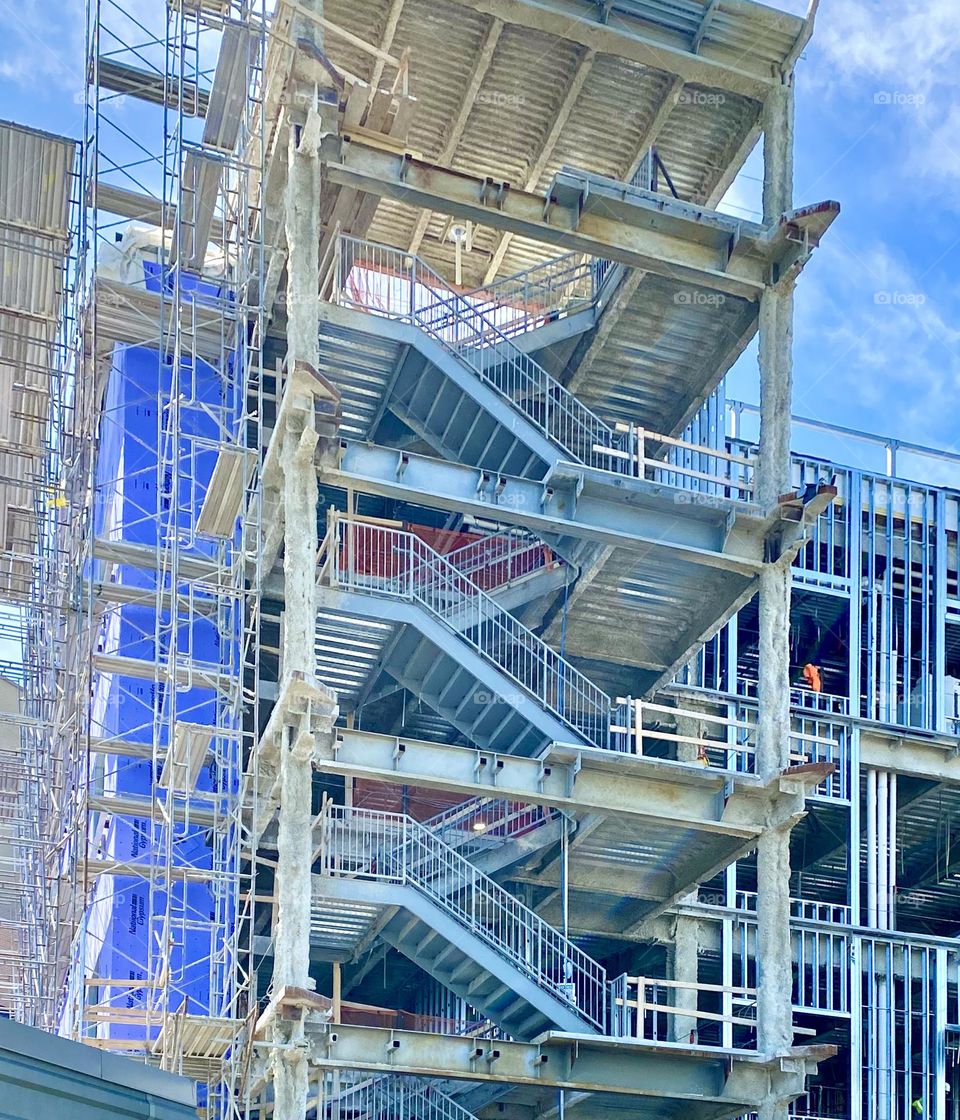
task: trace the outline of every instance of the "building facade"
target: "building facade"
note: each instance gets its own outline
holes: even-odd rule
[[[63,264],[56,376],[70,386],[42,440],[44,475],[27,533],[36,554],[27,609],[22,751],[54,794],[19,838],[34,921],[21,944],[38,966],[13,1013],[27,1022],[194,1077],[206,1115],[528,1120],[546,1114],[901,1120],[959,1115],[960,1030],[953,832],[960,669],[956,459],[835,429],[791,425],[793,291],[840,207],[792,197],[794,71],[814,22],[745,0],[573,3],[524,0],[284,0],[273,9],[227,0],[178,0],[152,23],[115,4],[90,4],[86,134],[77,169],[59,178],[77,213],[75,256]],[[724,212],[721,202],[756,144],[764,146],[762,210],[753,221]],[[760,409],[726,400],[723,380],[756,335]]]

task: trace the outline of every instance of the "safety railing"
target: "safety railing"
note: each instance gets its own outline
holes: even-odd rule
[[[319,861],[321,873],[331,877],[383,881],[413,887],[553,996],[575,1009],[581,1017],[599,1030],[605,1030],[607,982],[604,968],[421,824],[405,815],[344,807],[327,803],[320,813]]]
[[[492,591],[524,579],[536,573],[558,567],[562,562],[546,544],[525,534],[513,532],[503,532],[476,540],[444,554],[446,560],[484,591]]]
[[[598,258],[590,258],[578,253],[568,253],[516,273],[500,278],[481,288],[463,293],[464,298],[474,302],[495,320],[500,331],[511,337],[533,330],[554,319],[592,306],[596,302],[610,263]]]
[[[851,921],[851,909],[848,905],[793,898],[790,902],[791,916],[799,920],[811,922],[821,922],[825,924],[847,926]],[[755,912],[757,908],[757,893],[752,891],[738,890],[735,897],[737,909]]]
[[[824,691],[816,692],[807,688],[793,688],[790,693],[790,708],[801,708],[814,712],[835,715],[847,715],[849,710],[849,697]],[[758,683],[755,678],[739,676],[736,682],[736,691],[741,696],[756,699],[758,695]]]
[[[746,773],[754,771],[757,733],[757,708],[733,700],[715,706],[722,710],[664,705],[627,698],[617,698],[611,726],[611,747],[618,750]],[[830,720],[795,710],[791,712],[790,764],[829,763],[833,768],[810,796],[842,800],[849,799],[849,773],[848,729],[842,721]]]
[[[552,818],[551,810],[539,805],[488,797],[475,797],[447,809],[423,822],[424,826],[440,839],[466,856],[519,837],[527,835]]]
[[[337,242],[339,249],[322,281],[330,300],[375,314],[410,322],[470,367],[483,380],[495,388],[567,454],[579,461],[592,462],[594,446],[615,446],[617,438],[613,430],[572,395],[538,363],[518,348],[500,327],[492,310],[456,292],[426,262],[401,250],[341,235]]]
[[[750,500],[753,490],[753,461],[748,455],[692,443],[625,424],[609,426],[512,341],[520,322],[507,285],[495,295],[457,292],[423,260],[398,249],[340,234],[323,262],[320,294],[332,302],[415,325],[500,393],[570,459],[612,473],[647,479],[720,499]],[[545,265],[545,276],[532,280],[531,298],[554,302],[559,291],[573,292],[582,283],[596,294],[609,272],[609,262],[554,264],[559,276],[552,281]]]
[[[350,591],[372,593],[418,604],[535,699],[540,706],[554,714],[589,742],[602,748],[610,745],[611,702],[609,697],[442,556],[413,533],[379,522],[344,517],[333,511],[321,553],[320,579]]]
[[[754,494],[755,459],[750,454],[741,454],[692,442],[653,431],[634,424],[618,423],[615,428],[616,445],[596,446],[593,451],[601,466],[613,471],[697,494],[698,498],[708,497],[749,502]]]
[[[611,746],[631,754],[668,759],[743,773],[754,770],[755,740],[756,728],[754,724],[723,714],[658,704],[630,698],[618,698],[611,727]]]
[[[849,735],[846,723],[817,715],[818,708],[799,709],[791,705],[790,739],[790,764],[828,763],[834,767],[810,796],[839,800],[850,800],[850,772],[848,742]],[[741,703],[736,706],[737,719],[751,728],[751,737],[755,737],[758,707]],[[791,702],[795,699],[797,693],[791,693]],[[813,693],[800,693],[799,695],[818,695]]]
[[[611,981],[610,1005],[614,1036],[650,1041],[679,1041],[704,1045],[724,1045],[723,1036],[733,1030],[735,1044],[742,1049],[755,1049],[757,1045],[756,1028],[756,989],[750,988],[623,975]],[[722,1010],[725,1003],[731,1010]]]

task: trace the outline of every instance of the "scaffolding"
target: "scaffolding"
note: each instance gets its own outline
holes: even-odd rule
[[[744,1115],[764,1099],[769,1115],[874,1120],[956,1116],[960,1091],[960,961],[949,934],[957,871],[949,855],[960,700],[957,492],[906,475],[916,460],[956,468],[911,446],[879,440],[886,468],[851,467],[819,444],[788,460],[788,329],[793,283],[838,211],[832,202],[794,211],[787,165],[793,69],[813,24],[749,3],[614,3],[558,32],[547,4],[334,3],[172,0],[148,16],[118,0],[88,0],[84,144],[56,146],[64,189],[36,257],[50,261],[46,333],[18,357],[22,396],[0,445],[0,493],[8,513],[0,549],[1,638],[25,649],[0,741],[0,906],[13,934],[0,944],[0,996],[16,1018],[196,1079],[204,1115],[465,1120],[490,1107],[582,1117],[688,1106],[697,1116]],[[763,128],[770,174],[763,222],[740,221],[715,209]],[[724,398],[723,375],[758,330],[766,414]],[[817,665],[823,689],[811,689],[796,669]]]
[[[50,1022],[52,995],[47,985],[55,955],[55,926],[63,900],[49,884],[50,861],[60,842],[67,791],[66,764],[48,743],[64,650],[65,632],[61,607],[68,569],[62,532],[68,521],[63,482],[75,388],[78,306],[80,194],[76,143],[15,126],[0,125],[0,165],[4,168],[0,219],[0,369],[5,404],[0,459],[0,501],[3,509],[0,554],[0,598],[2,602],[3,743],[0,759],[3,812],[0,890],[5,928],[0,969],[0,998],[4,1011],[31,1025]]]
[[[108,1],[87,5],[88,76],[83,147],[75,197],[76,297],[64,303],[58,391],[48,428],[45,480],[35,494],[40,545],[25,636],[24,743],[34,756],[24,784],[36,802],[25,813],[36,833],[28,853],[31,943],[22,954],[35,974],[20,986],[19,1017],[110,1051],[143,1054],[206,1085],[208,1109],[227,1110],[222,1063],[256,994],[246,929],[256,872],[243,811],[249,780],[244,763],[257,732],[260,522],[256,454],[264,418],[262,283],[265,271],[262,223],[264,12],[247,5],[171,5],[145,23],[123,5]]]

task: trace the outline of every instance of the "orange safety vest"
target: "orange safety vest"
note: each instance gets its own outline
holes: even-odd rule
[[[804,664],[802,673],[804,680],[814,693],[818,693],[822,692],[822,681],[819,668],[811,663]]]

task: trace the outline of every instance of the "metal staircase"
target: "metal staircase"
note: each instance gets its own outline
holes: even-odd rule
[[[327,1098],[325,1104],[326,1116],[331,1120],[475,1120],[475,1116],[428,1080],[391,1074],[356,1083]]]
[[[381,906],[387,917],[378,935],[514,1037],[531,1038],[551,1027],[578,1032],[603,1032],[607,1022],[607,982],[604,968],[425,827],[406,816],[326,804],[320,818],[320,898]]]
[[[420,259],[393,248],[342,235],[333,241],[322,271],[321,338],[322,372],[341,389],[345,433],[373,439],[386,409],[446,459],[510,476],[544,478],[558,462],[575,462],[607,473],[693,489],[735,501],[751,501],[753,463],[718,446],[700,445],[632,423],[607,424],[525,350],[545,325],[594,305],[615,275],[606,262],[561,258],[479,292],[459,293]],[[362,320],[372,315],[383,321],[375,335]],[[638,410],[643,426],[655,419],[655,412]]]
[[[542,313],[524,318],[510,301],[516,294],[509,291],[491,297],[458,293],[424,261],[403,251],[340,235],[335,244],[333,261],[328,262],[323,290],[332,303],[414,326],[458,364],[469,377],[453,377],[428,355],[411,348],[405,351],[390,389],[390,408],[440,452],[451,459],[518,476],[543,475],[544,447],[523,430],[526,423],[554,449],[552,459],[570,459],[621,473],[630,466],[624,455],[624,437],[584,406],[539,364],[511,341],[522,323],[542,323]],[[511,406],[513,423],[504,424],[469,384],[477,379]],[[340,384],[339,374],[331,368],[326,371]],[[573,269],[573,280],[579,284],[584,278]],[[378,383],[389,389],[381,375]]]
[[[412,533],[389,524],[364,521],[333,516],[321,553],[318,606],[325,628],[331,617],[359,617],[395,625],[377,668],[420,697],[471,740],[489,748],[531,754],[550,741],[575,741],[602,747],[611,746],[611,699],[445,558]],[[318,629],[318,670],[322,675],[321,633]]]
[[[537,538],[521,532],[507,531],[483,537],[444,554],[448,563],[494,597],[503,608],[513,610],[558,588],[568,576],[565,563]],[[320,611],[317,618],[316,643],[318,674],[328,685],[336,690],[342,707],[346,710],[353,710],[373,672],[396,633],[395,625],[374,620],[352,619],[348,621],[329,612]]]
[[[486,796],[477,796],[448,808],[423,822],[425,827],[466,858],[481,854],[519,838],[529,836],[554,817],[553,812],[542,806]]]

